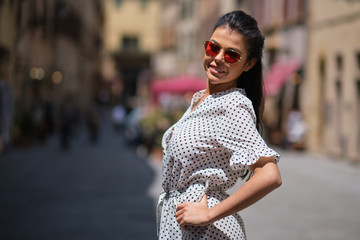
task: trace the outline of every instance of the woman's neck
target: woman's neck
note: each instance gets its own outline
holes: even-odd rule
[[[205,89],[205,94],[208,95],[215,93],[220,92],[233,88],[237,87],[236,81],[233,81],[225,83],[216,84],[212,84],[208,81],[207,80],[206,91]]]

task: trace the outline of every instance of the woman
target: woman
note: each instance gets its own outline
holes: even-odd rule
[[[194,94],[191,104],[180,120],[165,132],[162,143],[164,148],[162,182],[163,191],[160,196],[158,206],[158,234],[160,239],[246,239],[244,225],[241,218],[237,212],[251,205],[281,185],[281,177],[276,163],[280,157],[276,152],[269,148],[259,134],[263,95],[262,82],[262,64],[261,60],[264,43],[264,39],[257,27],[257,23],[253,18],[241,11],[235,11],[222,16],[216,24],[209,41],[204,42],[205,51],[203,62],[207,80],[206,89]],[[225,191],[234,185],[238,178],[249,178],[246,183],[230,196]]]

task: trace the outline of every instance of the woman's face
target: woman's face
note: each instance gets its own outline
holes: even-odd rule
[[[221,49],[221,50],[217,56],[209,56],[204,53],[203,62],[205,71],[209,84],[224,84],[229,85],[236,86],[236,82],[237,78],[241,75],[243,71],[247,71],[254,65],[256,61],[247,61],[247,54],[246,50],[245,43],[241,34],[237,32],[232,30],[228,26],[223,26],[216,29],[211,36],[209,41],[217,44]],[[241,59],[236,62],[231,64],[226,62],[224,58],[224,52],[227,50],[231,50],[236,52],[241,55]]]

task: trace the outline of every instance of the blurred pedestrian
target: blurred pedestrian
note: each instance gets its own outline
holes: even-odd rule
[[[126,111],[124,106],[120,104],[116,105],[115,105],[112,110],[112,120],[115,131],[118,132],[123,129],[124,122],[126,115]]]
[[[44,107],[44,114],[45,122],[47,130],[48,137],[49,136],[50,136],[54,133],[55,127],[54,113],[54,109],[53,102],[49,99],[48,98],[45,102]]]
[[[72,102],[71,98],[65,98],[61,104],[60,106],[59,115],[59,123],[60,145],[63,151],[64,150],[68,150],[70,146],[70,141],[74,133],[73,130],[74,126],[76,122],[76,115],[74,106],[72,106]]]
[[[281,185],[281,177],[277,165],[280,155],[268,147],[259,133],[260,128],[263,102],[262,73],[262,53],[264,45],[264,38],[258,28],[257,23],[252,17],[241,11],[235,11],[222,16],[216,24],[209,40],[204,43],[205,51],[203,63],[207,81],[206,89],[195,93],[189,107],[180,120],[166,131],[163,137],[163,162],[162,185],[163,191],[160,195],[158,206],[158,228],[159,239],[246,239],[244,225],[238,212],[251,205]],[[230,196],[225,191],[234,185],[239,178],[246,179],[246,183]]]
[[[13,104],[13,91],[5,79],[0,79],[0,155],[4,154],[8,151],[9,151],[11,139],[10,138],[10,129],[14,107]]]
[[[140,127],[139,123],[141,118],[143,117],[142,110],[140,106],[136,106],[138,107],[133,108],[126,116],[124,120],[125,134],[126,139],[130,147],[134,148],[136,149],[142,142]]]
[[[32,110],[32,121],[34,125],[33,129],[35,134],[36,139],[43,143],[45,142],[47,136],[47,132],[45,118],[44,109],[44,105],[41,99],[40,98],[36,98],[33,103]]]
[[[301,112],[296,109],[294,109],[289,113],[287,121],[285,142],[282,146],[286,149],[290,148],[291,149],[296,149],[301,150],[305,148],[305,141],[306,125]]]
[[[96,100],[94,100],[90,105],[88,110],[86,112],[86,123],[88,134],[88,136],[90,143],[95,144],[98,142],[99,133],[100,119],[100,108]]]

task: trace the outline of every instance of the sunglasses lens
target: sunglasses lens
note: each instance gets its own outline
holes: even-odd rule
[[[205,41],[204,46],[206,55],[209,56],[216,57],[219,53],[221,50],[220,46],[210,41]],[[241,55],[234,51],[228,50],[224,52],[224,59],[226,62],[231,64],[237,62],[241,57]]]
[[[225,61],[229,63],[233,63],[237,62],[240,58],[241,57],[239,53],[232,51],[226,51],[225,54],[224,59],[225,57]]]
[[[220,47],[213,43],[209,41],[206,41],[204,45],[205,47],[205,49],[206,55],[215,57],[216,56],[218,55],[220,51]]]

